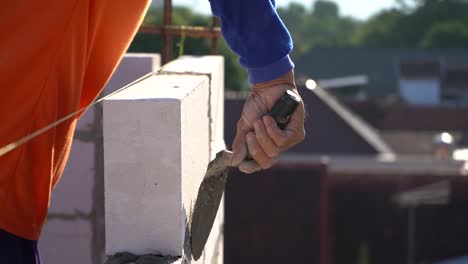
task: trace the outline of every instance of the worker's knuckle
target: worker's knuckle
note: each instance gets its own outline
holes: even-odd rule
[[[248,149],[249,152],[252,157],[256,157],[258,155],[259,151],[256,145],[255,143],[254,145],[254,140],[251,136],[247,135]]]
[[[255,133],[256,139],[257,139],[259,143],[265,144],[267,142],[266,140],[266,136],[263,134],[256,132]]]
[[[258,155],[258,149],[254,147],[249,147],[249,152],[251,156],[255,159]]]
[[[288,139],[284,137],[281,137],[277,139],[277,144],[280,148],[284,148],[288,146]]]
[[[256,137],[255,133],[251,132],[249,132],[248,134],[247,132],[246,139],[247,141],[251,143],[254,143],[256,139]]]
[[[241,128],[243,124],[243,121],[240,119],[239,119],[236,124],[237,129]]]
[[[236,127],[238,132],[240,131],[244,131],[246,130],[248,126],[246,122],[245,122],[243,118],[239,119],[236,125]]]
[[[269,158],[274,159],[278,158],[280,154],[280,150],[277,148],[275,147],[273,147],[266,153]]]
[[[258,128],[261,128],[263,124],[264,123],[260,120],[262,119],[258,119],[254,121],[254,127]],[[261,131],[260,129],[258,130]]]

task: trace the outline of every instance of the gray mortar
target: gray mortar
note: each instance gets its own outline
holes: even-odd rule
[[[109,257],[105,263],[106,264],[169,264],[174,263],[181,258],[178,257],[150,255],[152,254],[139,256],[126,252],[121,252],[123,253],[118,253]]]

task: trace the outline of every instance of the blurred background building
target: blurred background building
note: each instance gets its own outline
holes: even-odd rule
[[[316,48],[300,57],[296,62],[298,79],[311,78],[316,80],[321,87],[342,98],[367,99],[374,99],[384,97],[399,97],[403,102],[413,105],[450,106],[468,106],[468,50],[458,49],[400,49],[378,48]]]

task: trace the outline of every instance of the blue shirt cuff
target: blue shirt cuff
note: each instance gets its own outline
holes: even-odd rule
[[[271,81],[276,79],[282,76],[290,71],[294,68],[294,64],[291,60],[289,54],[287,56],[271,64],[262,67],[252,68],[247,68],[250,83],[255,84]]]

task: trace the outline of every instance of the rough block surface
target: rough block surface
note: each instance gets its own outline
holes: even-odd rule
[[[200,57],[188,56],[184,56],[165,66],[163,72],[196,73],[203,73],[208,75],[210,79],[209,102],[210,100],[209,113],[210,132],[209,136],[210,140],[210,147],[209,152],[210,160],[214,159],[217,153],[225,148],[224,135],[224,61],[223,57],[217,56],[206,56]],[[224,214],[224,197],[220,206],[208,240],[205,247],[205,251],[202,257],[194,263],[223,263],[223,242]],[[194,196],[198,191],[199,184],[185,184],[185,194],[184,203],[189,204],[193,207]],[[195,181],[197,182],[202,180],[197,178]]]
[[[164,71],[171,72],[191,72],[208,74],[210,78],[210,125],[211,129],[210,136],[210,147],[211,151],[210,158],[214,160],[215,154],[224,148],[224,71],[224,58],[219,56],[205,56],[201,57],[187,56],[183,56],[178,59],[170,63],[164,67]]]
[[[185,147],[198,149],[193,154],[193,158],[187,166],[199,170],[208,159],[208,134],[206,130],[207,122],[199,122],[203,117],[207,118],[208,78],[204,76],[153,76],[104,101],[105,196],[107,253],[112,254],[125,251],[140,255],[145,254],[158,254],[176,256],[182,256],[185,230],[186,209],[182,203],[183,189],[182,173],[184,168],[182,159]],[[188,133],[192,131],[182,131],[182,120],[188,116],[198,124],[191,129],[197,130],[205,124],[202,133],[192,138],[192,142],[183,142],[181,133]],[[195,110],[184,106],[194,102],[200,102],[199,108]],[[184,182],[189,182],[195,173],[191,171]]]
[[[185,263],[222,263],[222,240],[223,206],[221,206],[204,254],[200,260],[196,262],[191,259],[190,253],[189,224],[190,216],[198,190],[209,162],[216,152],[224,148],[223,133],[223,96],[219,96],[223,91],[223,61],[221,57],[185,57],[170,64],[158,75],[151,76],[104,101],[105,200],[106,214],[106,253],[110,255],[120,252],[130,252],[137,255],[154,254],[177,256],[183,256]],[[216,118],[221,113],[221,119]]]
[[[90,241],[92,234],[91,224],[89,220],[79,219],[72,221],[67,221],[63,219],[54,219],[47,222],[43,229],[43,233],[38,244],[42,263],[93,263],[93,254],[92,244]]]

